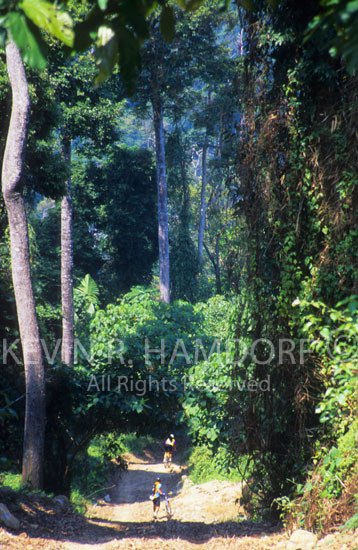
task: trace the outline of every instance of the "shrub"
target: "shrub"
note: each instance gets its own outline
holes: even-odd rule
[[[198,484],[207,482],[213,480],[227,480],[236,482],[243,480],[238,470],[229,467],[229,458],[226,449],[222,446],[215,454],[210,448],[203,446],[196,446],[191,452],[188,462],[189,467],[188,471],[189,475],[193,482]]]
[[[317,452],[316,460],[317,464],[309,475],[304,486],[299,485],[295,488],[303,495],[297,498],[288,516],[289,523],[298,524],[306,528],[325,533],[343,523],[356,514],[358,509],[358,419],[356,419],[345,434],[338,438],[337,444],[328,450],[319,448]]]

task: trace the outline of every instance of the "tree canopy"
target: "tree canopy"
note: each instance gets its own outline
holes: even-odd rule
[[[43,469],[46,490],[74,494],[87,475],[80,466],[89,459],[89,446],[99,441],[115,452],[126,433],[160,438],[174,430],[197,457],[202,448],[223,477],[233,470],[247,482],[243,505],[252,518],[285,515],[287,522],[325,533],[345,523],[356,526],[357,448],[357,360],[356,353],[358,296],[357,163],[357,92],[356,1],[296,3],[292,0],[217,2],[210,0],[107,0],[55,3],[40,0],[0,1],[1,38],[13,67],[0,55],[0,153],[3,160],[3,196],[0,200],[0,345],[4,364],[0,374],[0,434],[3,476],[18,473],[24,439],[26,457],[30,456],[28,426],[35,427],[33,441],[43,443],[45,467],[35,470],[39,486]],[[63,298],[61,220],[64,196],[73,210],[73,225],[69,224],[68,258],[73,331],[73,361],[61,360],[62,324],[66,314]],[[41,397],[40,421],[33,424],[24,397],[34,406]],[[26,346],[30,327],[37,340],[36,362]],[[10,70],[19,71],[23,85],[19,94]],[[5,139],[16,118],[18,140]],[[41,383],[31,387],[33,364]],[[32,307],[30,323],[25,316]]]

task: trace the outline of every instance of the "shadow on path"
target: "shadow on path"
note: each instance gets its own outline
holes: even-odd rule
[[[179,539],[197,544],[204,543],[214,538],[227,537],[249,537],[257,538],[281,531],[281,526],[264,523],[225,521],[207,524],[203,521],[192,521],[189,513],[190,521],[175,519],[168,521],[164,517],[164,509],[160,511],[159,522],[146,521],[146,512],[139,512],[139,508],[146,510],[144,502],[148,501],[148,515],[151,515],[151,505],[148,499],[155,478],[159,475],[162,479],[164,490],[179,494],[178,483],[182,474],[163,472],[161,464],[141,463],[131,465],[129,470],[122,476],[112,494],[112,502],[92,508],[92,515],[90,519],[75,513],[69,509],[60,509],[53,499],[45,497],[24,496],[22,503],[18,502],[16,515],[21,522],[21,532],[35,543],[37,539],[96,545],[115,540],[132,539],[162,539],[166,540]],[[39,547],[43,548],[41,541],[38,541]]]
[[[158,538],[168,540],[175,540],[179,539],[194,543],[204,543],[213,538],[226,537],[242,537],[246,536],[257,537],[265,536],[270,533],[277,532],[281,529],[265,523],[261,524],[247,521],[240,523],[231,521],[214,524],[209,524],[202,522],[181,521],[173,519],[169,521],[160,517],[159,521],[126,522],[106,520],[99,517],[92,517],[90,521],[81,516],[73,514],[64,514],[60,519],[49,514],[47,518],[42,517],[42,526],[25,521],[22,522],[22,532],[26,532],[28,538],[35,539],[40,538],[65,542],[72,542],[86,544],[98,544],[120,539],[153,539]]]
[[[229,521],[212,524],[201,522],[182,521],[173,519],[168,522],[163,516],[158,522],[117,522],[117,527],[119,530],[115,538],[119,539],[128,538],[159,538],[168,540],[173,539],[180,539],[195,543],[204,543],[213,538],[226,537],[242,537],[247,536],[258,537],[265,536],[270,533],[279,532],[282,526],[265,523],[256,523],[248,521],[239,522]],[[104,522],[98,518],[99,522],[108,524],[115,523],[110,521]]]
[[[181,473],[162,472],[157,464],[152,464],[146,463],[142,465],[135,464],[136,469],[122,473],[120,479],[118,480],[116,488],[110,491],[111,499],[113,504],[132,504],[136,503],[147,502],[153,485],[158,476],[161,478],[164,492],[172,492],[172,498],[178,494],[178,483],[181,478]]]
[[[161,538],[167,540],[180,539],[195,543],[204,543],[212,538],[227,537],[242,537],[246,536],[257,537],[280,531],[280,527],[265,523],[256,523],[248,521],[240,522],[230,521],[209,524],[203,522],[172,520],[168,521],[163,518],[163,511],[158,522],[146,521],[116,521],[95,517],[89,519],[69,511],[61,512],[55,507],[49,505],[50,499],[41,498],[36,502],[28,503],[17,516],[21,522],[21,531],[33,540],[39,538],[62,542],[66,541],[87,544],[99,544],[114,540],[119,540],[128,538],[149,539]]]

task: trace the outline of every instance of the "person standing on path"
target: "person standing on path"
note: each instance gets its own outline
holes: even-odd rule
[[[161,496],[163,495],[161,479],[162,478],[158,477],[157,478],[154,484],[152,492],[153,499],[153,519],[156,520],[157,518],[157,514],[159,513]]]

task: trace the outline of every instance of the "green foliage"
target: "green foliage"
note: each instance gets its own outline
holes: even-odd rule
[[[108,491],[111,477],[114,470],[117,477],[119,471],[122,472],[128,468],[128,464],[122,456],[125,453],[130,452],[136,455],[145,457],[144,451],[154,445],[154,441],[152,437],[147,435],[139,436],[135,433],[121,434],[114,432],[102,433],[93,438],[86,451],[78,455],[76,459],[73,471],[71,494],[71,501],[75,508],[80,513],[85,513],[88,505],[101,498],[103,498]]]
[[[105,436],[94,438],[86,450],[77,456],[73,469],[71,491],[71,501],[75,509],[80,513],[85,513],[88,504],[92,503],[96,500],[103,497],[107,493],[110,474],[110,466],[112,457],[111,449],[113,450],[113,441],[109,438],[107,444]]]
[[[357,529],[358,525],[358,513],[357,513],[347,520],[343,526],[339,526],[339,529],[341,529],[343,533],[348,531],[352,532]]]
[[[189,426],[189,432],[196,440],[207,442],[211,445],[217,445],[226,441],[228,437],[228,429],[225,409],[232,383],[232,355],[224,353],[212,353],[207,361],[196,364],[188,370],[188,376],[187,389],[183,403],[184,416]]]
[[[320,3],[322,10],[320,14],[315,17],[308,27],[308,39],[319,29],[323,29],[330,38],[329,42],[331,54],[335,56],[340,55],[345,59],[349,70],[354,71],[358,63],[357,47],[358,15],[358,2],[349,0],[338,0],[334,2],[327,0],[322,0]]]
[[[55,315],[58,315],[58,306],[60,298],[60,206],[56,205],[54,201],[48,199],[44,199],[38,203],[35,210],[30,213],[29,218],[29,223],[32,230],[30,234],[31,236],[33,267],[32,271],[35,290],[36,294],[40,299],[41,306],[47,309],[51,306],[57,310]]]
[[[37,28],[32,23],[32,22],[21,13],[17,12],[9,12],[7,19],[7,23],[10,35],[15,40],[25,62],[31,66],[38,69],[43,69],[46,65],[47,48]]]
[[[137,456],[145,456],[145,451],[149,450],[151,447],[156,446],[155,440],[151,435],[147,434],[143,435],[139,435],[135,433],[129,433],[127,434],[121,434],[119,437],[120,445],[121,443],[122,453],[131,453]]]
[[[102,299],[107,302],[112,301],[122,293],[128,291],[133,285],[149,283],[151,277],[153,263],[157,257],[157,220],[155,194],[155,181],[152,155],[147,151],[136,148],[128,148],[116,146],[100,160],[94,159],[88,162],[83,154],[73,166],[73,178],[75,182],[73,193],[75,213],[74,238],[74,258],[75,272],[83,276],[88,272],[101,288]]]
[[[171,267],[171,300],[185,300],[189,302],[195,302],[197,295],[197,279],[198,271],[197,252],[189,233],[184,229],[180,229],[172,240],[170,249]]]
[[[196,1],[164,2],[123,0],[120,4],[101,0],[67,4],[75,21],[75,57],[66,60],[54,37],[71,47],[73,39],[72,18],[56,4],[39,0],[0,3],[2,38],[7,30],[13,35],[29,64],[43,68],[49,55],[48,69],[38,73],[28,70],[32,109],[24,179],[29,216],[32,268],[41,328],[46,340],[54,343],[61,331],[60,296],[59,204],[69,172],[60,151],[64,138],[72,140],[74,216],[76,331],[85,350],[72,371],[48,358],[48,385],[46,475],[48,487],[69,491],[73,475],[73,495],[80,502],[103,487],[108,472],[102,458],[117,459],[124,450],[139,453],[148,442],[136,434],[185,423],[194,442],[199,444],[191,460],[192,474],[197,481],[223,476],[228,464],[252,462],[249,503],[252,513],[282,509],[296,513],[292,494],[301,494],[296,516],[301,523],[305,513],[319,529],[328,528],[334,514],[328,503],[334,500],[351,512],[351,525],[355,525],[357,370],[356,365],[358,260],[356,138],[356,77],[350,77],[338,57],[343,54],[350,70],[357,64],[356,37],[358,3],[345,0],[306,5],[284,0],[272,11],[275,1],[259,2],[260,12],[240,13],[243,29],[232,26],[236,47],[228,48],[219,3]],[[161,304],[156,291],[132,286],[150,283],[157,254],[157,230],[154,161],[148,150],[123,146],[127,139],[148,149],[150,142],[148,105],[155,86],[164,106],[169,197],[173,305]],[[1,377],[8,399],[0,410],[2,455],[14,465],[19,455],[22,379],[14,374],[10,360]],[[0,305],[5,314],[0,324],[1,338],[17,338],[5,208],[0,201]],[[207,201],[204,266],[199,277],[195,242],[201,178],[200,157],[205,135],[209,143]],[[118,62],[127,85],[138,74],[141,47],[142,66],[136,98],[124,105],[122,84],[116,77],[94,90],[92,81],[103,82]],[[313,342],[303,362],[277,358],[277,344],[284,337],[298,345],[301,337]],[[9,89],[4,62],[0,60],[0,119],[7,134]],[[195,301],[212,296],[216,292],[236,292],[235,300],[216,295],[203,304]],[[275,344],[275,361],[263,361],[269,350],[265,338]],[[324,46],[333,39],[337,57],[332,61]],[[302,42],[311,19],[311,41]],[[118,427],[135,435],[119,436],[113,431]],[[256,359],[244,352],[256,343]],[[269,380],[270,391],[261,391],[259,384]],[[137,128],[131,135],[124,129],[129,123]],[[95,57],[81,53],[91,46]],[[137,113],[145,116],[139,131]],[[237,2],[250,10],[252,2]],[[212,345],[219,338],[221,350]],[[189,12],[183,15],[176,3]]]
[[[203,316],[203,325],[205,328],[205,333],[209,336],[220,339],[224,343],[231,338],[234,325],[236,312],[235,303],[235,298],[229,299],[223,296],[216,295],[205,302],[196,304],[195,311]]]
[[[23,487],[21,483],[21,474],[17,474],[8,472],[1,472],[0,475],[0,483],[5,486],[11,487],[11,489],[15,491],[19,491],[23,489]]]
[[[172,41],[174,34],[174,26],[175,18],[174,11],[172,6],[164,6],[161,14],[160,23],[160,29],[166,41],[169,43]]]
[[[71,50],[77,52],[89,49],[92,46],[96,47],[94,53],[99,70],[96,80],[97,84],[103,82],[111,73],[114,67],[118,62],[122,76],[127,83],[131,84],[140,64],[139,50],[143,39],[149,36],[148,19],[155,8],[161,12],[161,31],[168,41],[172,38],[174,31],[174,14],[173,7],[165,2],[158,4],[153,0],[149,0],[133,5],[132,0],[127,0],[115,6],[105,1],[98,2],[93,0],[86,3],[85,20],[78,21],[75,26],[70,14],[59,5],[42,0],[23,0],[15,7],[12,2],[3,3],[0,7],[1,22],[0,35],[2,44],[6,41],[6,29],[15,41],[19,48],[25,61],[35,69],[45,68],[48,52],[46,43],[39,30],[45,31],[52,37],[57,38]],[[183,9],[191,10],[203,3],[200,1],[193,3],[178,2]]]
[[[216,442],[221,428],[225,432],[223,408],[227,395],[216,390],[212,392],[209,386],[214,382],[220,385],[222,378],[228,379],[228,365],[225,372],[217,369],[223,356],[212,354],[206,363],[201,359],[215,350],[215,338],[228,338],[228,332],[221,325],[231,306],[223,297],[217,297],[208,304],[207,311],[203,303],[195,306],[179,301],[169,305],[157,301],[157,291],[137,287],[120,299],[117,304],[110,304],[103,310],[97,310],[90,323],[86,341],[91,344],[88,361],[79,356],[76,370],[88,380],[87,399],[77,405],[77,412],[85,417],[91,411],[107,410],[106,416],[109,421],[120,421],[124,429],[132,426],[150,433],[155,432],[159,424],[172,426],[183,422],[179,401],[181,401],[193,426],[192,433],[203,441]],[[197,427],[195,418],[199,408],[203,424]],[[208,385],[207,393],[201,395],[201,385]],[[186,378],[193,387],[186,388]],[[206,313],[209,327],[206,331]],[[214,336],[216,329],[220,332]]]
[[[76,336],[80,339],[82,345],[86,347],[90,345],[89,340],[90,335],[89,332],[89,325],[95,312],[99,305],[99,289],[96,283],[88,273],[80,282],[78,286],[74,288],[75,327]]]
[[[93,279],[92,279],[88,273],[81,281],[79,285],[75,288],[74,293],[81,297],[88,306],[87,313],[92,314],[95,312],[95,309],[99,302],[99,290],[97,285]]]
[[[18,419],[18,415],[12,406],[13,405],[9,399],[8,395],[2,391],[0,393],[0,426],[4,431],[6,421],[11,420],[13,421]],[[11,467],[11,460],[6,456],[0,455],[0,471],[7,468]],[[1,405],[1,401],[4,401],[4,405]]]
[[[316,409],[322,423],[329,423],[333,432],[336,436],[344,431],[354,416],[357,406],[358,375],[356,362],[357,349],[358,326],[356,313],[357,307],[357,297],[353,295],[339,302],[335,308],[330,308],[323,303],[316,301],[308,302],[304,300],[299,302],[300,310],[305,313],[302,317],[303,334],[311,340],[311,348],[322,361],[322,375],[325,381],[326,388],[321,400]]]
[[[198,320],[191,305],[183,302],[177,302],[170,306],[156,300],[156,292],[135,288],[116,304],[109,304],[105,310],[98,310],[91,323],[92,363],[88,374],[100,376],[109,374],[116,385],[118,379],[128,382],[128,386],[124,385],[107,394],[94,392],[93,400],[109,403],[125,414],[137,416],[138,426],[145,423],[148,429],[160,422],[175,422],[178,406],[176,398],[183,390],[182,378],[188,361],[192,359],[194,352],[194,342],[198,329]],[[155,348],[159,351],[148,351]]]
[[[233,383],[245,382],[234,378],[234,347],[230,341],[231,323],[235,310],[235,305],[222,296],[214,296],[206,304],[200,303],[196,304],[195,310],[200,316],[205,337],[197,345],[195,352],[194,363],[186,369],[185,391],[182,401],[183,419],[193,440],[198,443],[207,445],[209,449],[217,450],[221,446],[227,454],[230,430],[227,423],[227,406]]]
[[[338,435],[344,433],[356,407],[355,313],[334,304],[356,293],[357,252],[355,198],[356,179],[350,126],[357,124],[351,108],[355,102],[350,87],[355,88],[355,79],[348,76],[344,64],[332,60],[323,46],[329,39],[323,28],[317,29],[311,40],[302,45],[308,24],[320,11],[318,4],[298,5],[291,0],[284,0],[273,12],[262,6],[260,14],[248,13],[244,16],[249,44],[245,57],[245,73],[238,72],[242,114],[237,139],[238,146],[236,180],[232,185],[235,199],[236,227],[241,229],[243,263],[239,267],[239,294],[235,335],[249,349],[255,341],[266,338],[272,342],[276,351],[279,341],[287,337],[298,348],[301,339],[313,340],[310,350],[301,361],[297,354],[292,361],[286,355],[279,366],[277,354],[273,360],[261,364],[248,356],[235,369],[235,378],[251,377],[257,381],[270,375],[271,392],[238,392],[234,387],[226,406],[227,417],[233,419],[230,437],[234,454],[249,452],[254,461],[252,486],[255,490],[254,507],[276,512],[271,501],[285,497],[290,499],[296,482],[304,486],[305,472],[310,466],[314,452],[313,441],[318,439],[331,447]],[[257,359],[267,357],[268,347],[257,345]],[[329,344],[342,337],[330,351]],[[341,122],[348,116],[348,125]],[[302,308],[293,307],[298,302]]]
[[[8,473],[18,471],[21,458],[22,447],[24,408],[24,403],[25,397],[23,376],[19,375],[19,368],[21,370],[21,347],[18,340],[18,334],[12,331],[10,326],[8,326],[8,331],[2,331],[3,339],[1,338],[0,353],[4,363],[0,372],[0,450],[0,470]],[[5,348],[9,349],[12,343],[12,350],[20,363],[18,365],[10,353],[6,356]]]
[[[68,13],[64,12],[56,5],[40,0],[22,0],[19,6],[24,12],[26,15],[36,26],[62,41],[67,46],[72,47],[74,38],[73,29],[73,23]]]
[[[70,47],[73,45],[73,25],[70,16],[58,6],[52,3],[41,0],[24,0],[15,6],[13,2],[2,3],[0,7],[1,21],[0,26],[2,43],[6,42],[5,34],[5,30],[17,44],[24,60],[27,63],[32,67],[38,69],[43,69],[46,64],[48,51],[46,43],[40,32],[42,30],[57,38]]]
[[[102,301],[112,301],[119,293],[129,289],[133,283],[141,283],[150,281],[152,266],[157,254],[156,247],[157,235],[156,220],[155,185],[151,156],[148,152],[132,149],[118,151],[106,159],[105,164],[100,165],[94,161],[88,162],[81,156],[81,163],[75,165],[73,172],[74,193],[74,266],[76,278],[80,280],[88,274],[99,286]],[[39,298],[38,311],[46,340],[59,337],[60,327],[58,304],[60,300],[60,205],[49,199],[44,198],[37,202],[35,210],[30,213],[32,254],[33,258],[33,274],[36,293]],[[86,311],[95,307],[92,299],[81,296],[76,291],[75,296],[78,319],[78,335],[82,331],[81,326],[87,325]],[[51,170],[56,169],[51,162]],[[9,273],[3,280],[10,278]],[[136,209],[139,203],[142,209]],[[31,185],[30,178],[26,184]]]
[[[356,489],[358,474],[357,466],[358,448],[358,422],[356,418],[349,427],[347,432],[339,437],[334,447],[318,447],[314,461],[315,466],[308,473],[308,477],[305,483],[296,486],[297,493],[302,495],[291,503],[287,521],[297,521],[304,527],[325,532],[332,526],[336,526],[338,522],[346,521],[343,529],[355,524],[358,503]],[[340,510],[340,517],[337,519],[337,510]]]
[[[96,449],[95,454],[100,457],[103,457],[106,461],[110,462],[114,465],[121,470],[127,470],[128,466],[126,460],[121,456],[123,453],[125,448],[123,442],[123,438],[115,433],[109,433],[99,438],[99,447]],[[89,454],[94,455],[93,448],[94,442],[88,449]]]
[[[103,82],[111,73],[114,66],[118,63],[120,74],[129,89],[133,92],[133,82],[138,74],[141,63],[140,48],[144,40],[148,38],[153,30],[151,24],[154,14],[158,19],[160,30],[166,41],[170,41],[175,34],[175,19],[179,19],[181,14],[174,10],[175,3],[165,1],[158,3],[153,0],[146,0],[134,3],[130,0],[126,0],[116,6],[104,4],[100,6],[93,0],[89,4],[93,7],[88,13],[86,19],[75,26],[75,50],[80,51],[88,49],[91,45],[95,45],[95,55],[99,71],[96,80],[97,84]],[[176,2],[184,10],[191,11],[204,4],[203,0],[187,3],[180,0]]]
[[[191,480],[196,484],[205,483],[212,480],[226,480],[236,482],[243,480],[238,470],[229,467],[229,462],[227,454],[227,449],[223,447],[219,448],[215,453],[209,448],[205,446],[198,446],[193,448],[188,461],[188,473]],[[245,459],[241,459],[243,464]]]
[[[0,408],[0,424],[4,423],[6,419],[13,418],[11,419],[17,418],[17,415],[16,411],[12,408],[12,404],[9,399],[9,398],[6,393],[1,391],[0,394],[1,398],[5,401],[5,405]]]
[[[45,489],[58,493],[70,494],[71,490],[78,489],[83,496],[88,496],[105,486],[111,459],[116,451],[120,452],[121,444],[117,445],[115,437],[106,435],[116,431],[119,425],[125,427],[136,427],[136,419],[130,417],[131,409],[126,402],[123,407],[118,406],[118,399],[109,399],[109,393],[103,392],[94,393],[90,386],[91,376],[91,366],[87,369],[83,366],[84,360],[81,366],[77,365],[73,368],[55,363],[47,372],[47,413],[45,459]],[[88,450],[92,443],[98,451]],[[119,466],[123,462],[118,460]]]
[[[75,488],[74,488],[71,493],[70,499],[73,507],[76,512],[83,515],[86,513],[88,500],[83,495],[81,491],[81,489]]]

